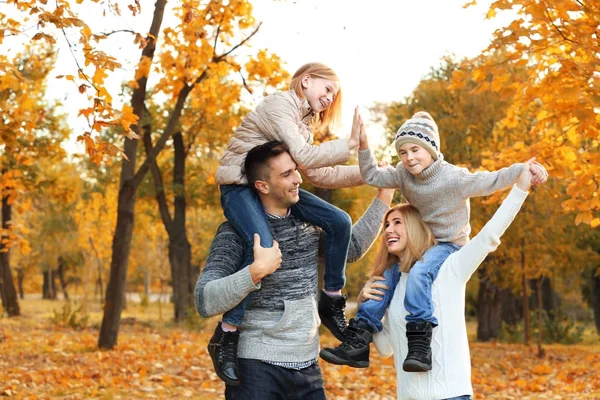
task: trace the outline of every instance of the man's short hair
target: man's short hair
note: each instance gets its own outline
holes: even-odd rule
[[[246,157],[244,165],[244,172],[247,178],[249,186],[254,189],[255,183],[258,180],[268,181],[270,171],[268,167],[271,160],[286,152],[289,152],[287,146],[283,143],[279,141],[271,141],[255,147],[249,151]]]

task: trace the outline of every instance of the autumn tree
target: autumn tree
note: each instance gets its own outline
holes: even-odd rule
[[[64,117],[56,111],[57,104],[52,104],[44,99],[48,76],[54,65],[55,59],[55,52],[50,46],[38,45],[28,45],[9,62],[6,56],[0,54],[0,109],[8,111],[2,114],[2,127],[0,127],[0,146],[2,150],[0,187],[2,200],[2,227],[0,247],[0,288],[3,306],[9,316],[20,315],[10,264],[10,247],[22,239],[16,228],[20,225],[13,220],[13,207],[16,203],[21,210],[27,209],[27,202],[18,203],[19,197],[37,185],[40,171],[40,163],[44,160],[56,160],[64,155],[64,151],[59,144],[68,136],[69,130],[64,123]]]
[[[287,75],[281,68],[279,57],[260,51],[242,65],[230,55],[226,62],[217,62],[204,79],[200,80],[186,102],[179,123],[179,132],[172,135],[172,161],[152,163],[151,172],[160,216],[169,237],[169,254],[176,321],[186,317],[193,308],[193,291],[199,270],[191,265],[191,248],[187,233],[186,221],[187,205],[191,198],[195,198],[194,193],[188,194],[186,182],[186,165],[190,157],[200,158],[200,162],[210,154],[221,153],[225,145],[247,111],[244,107],[240,107],[243,91],[251,93],[255,90],[262,92],[285,83]],[[196,18],[197,28],[189,27],[189,8],[183,7],[176,10],[181,20],[179,26],[165,30],[165,44],[159,60],[165,74],[156,88],[170,87],[174,82],[205,73],[201,68],[210,64],[219,50],[215,47],[213,53],[207,53],[206,42],[200,46],[189,46],[196,41],[198,29],[207,30],[205,24]],[[144,144],[147,155],[153,148],[152,133],[163,128],[164,122],[160,117],[174,106],[173,102],[155,104],[150,96],[148,114],[144,121]],[[230,41],[235,31],[229,33],[217,27],[214,37],[214,46]],[[173,57],[183,48],[187,49],[184,57]],[[164,177],[164,170],[171,170],[172,177]]]
[[[563,211],[576,213],[575,223],[582,223],[595,227],[600,226],[600,199],[598,195],[600,156],[599,148],[600,132],[598,128],[600,100],[598,93],[600,86],[600,58],[598,54],[598,33],[600,6],[597,2],[573,0],[550,0],[546,1],[526,0],[517,3],[505,0],[496,0],[491,3],[487,16],[491,19],[501,12],[510,12],[514,17],[513,21],[496,31],[492,42],[485,53],[503,49],[503,57],[499,60],[492,60],[472,71],[472,77],[485,89],[500,93],[507,89],[517,91],[500,125],[507,131],[516,126],[532,108],[538,109],[528,131],[531,142],[531,150],[548,164],[552,175],[566,183],[568,197],[562,204]],[[526,76],[507,85],[503,84],[511,79],[505,65],[526,66]],[[511,147],[521,146],[521,142],[512,142]]]

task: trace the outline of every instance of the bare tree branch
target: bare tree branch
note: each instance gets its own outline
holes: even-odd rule
[[[238,48],[243,45],[248,41],[257,33],[260,28],[262,24],[262,21],[253,32],[243,40],[227,52],[215,58],[219,61],[222,59],[226,57]]]

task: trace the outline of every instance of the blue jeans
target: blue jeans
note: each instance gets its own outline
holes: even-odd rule
[[[291,208],[292,214],[296,217],[319,227],[326,232],[324,286],[326,290],[341,290],[345,284],[345,270],[352,225],[351,217],[345,212],[305,190],[300,189],[299,193],[300,201]],[[273,239],[266,213],[257,195],[250,187],[241,185],[224,185],[220,187],[221,193],[221,203],[225,216],[244,240],[247,246],[247,253],[244,261],[238,268],[243,268],[253,263],[253,234],[258,233],[261,238],[261,247],[272,247]],[[222,321],[237,326],[241,324],[249,300],[247,296],[239,305],[224,314]]]
[[[447,258],[461,247],[452,243],[441,242],[426,251],[422,258],[413,265],[408,276],[404,304],[405,308],[409,313],[406,317],[407,323],[412,322],[431,322],[434,326],[438,326],[438,321],[433,315],[433,311],[432,294],[431,290],[433,282],[437,277],[441,266]]]
[[[301,370],[295,370],[269,364],[258,360],[244,359],[238,359],[241,386],[234,386],[226,385],[225,398],[229,400],[277,400],[281,399],[316,400],[326,400],[322,374],[318,363]]]
[[[384,295],[381,301],[378,301],[370,299],[365,300],[358,308],[356,316],[356,320],[362,320],[368,323],[371,328],[376,332],[382,332],[382,320],[394,294],[395,289],[400,279],[401,273],[396,263],[384,271],[383,276],[386,281],[378,281],[378,283],[383,283],[388,286],[388,289],[384,290]]]

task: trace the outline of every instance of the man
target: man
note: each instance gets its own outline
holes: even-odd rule
[[[299,187],[302,181],[295,162],[280,142],[270,142],[252,149],[246,157],[245,170],[250,185],[255,189],[267,214],[275,242],[272,248],[261,248],[258,236],[255,236],[253,263],[240,269],[246,251],[244,241],[227,221],[220,226],[212,243],[207,261],[196,285],[195,296],[197,310],[204,317],[220,314],[234,307],[252,293],[239,333],[218,331],[210,341],[213,348],[220,346],[216,368],[230,378],[225,391],[226,399],[267,399],[276,398],[325,399],[322,375],[317,360],[319,348],[317,300],[318,258],[325,234],[318,228],[291,215],[289,208],[299,201]],[[356,261],[367,251],[377,236],[381,221],[391,202],[394,190],[380,190],[367,211],[353,227],[348,262]],[[237,357],[233,350],[238,345]]]

